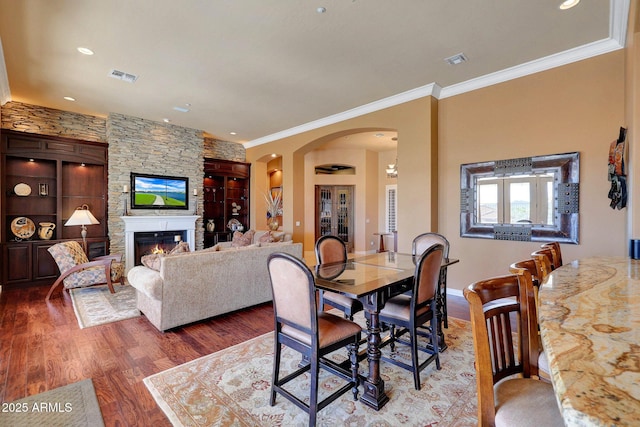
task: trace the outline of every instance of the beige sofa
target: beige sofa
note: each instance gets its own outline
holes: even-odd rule
[[[287,252],[302,259],[302,244],[288,241],[279,243],[265,243],[236,248],[230,246],[232,242],[226,242],[204,250],[163,257],[159,259],[159,271],[143,266],[136,266],[129,271],[127,278],[129,282],[137,291],[137,307],[157,329],[161,331],[272,300],[272,295],[267,266],[267,259],[270,254],[276,252]]]

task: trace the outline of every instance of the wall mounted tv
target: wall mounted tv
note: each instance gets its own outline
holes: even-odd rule
[[[135,173],[131,172],[131,206],[135,209],[188,209],[188,178]]]

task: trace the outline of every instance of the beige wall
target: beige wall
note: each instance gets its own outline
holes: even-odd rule
[[[611,210],[607,196],[610,185],[607,179],[607,160],[609,144],[618,137],[618,128],[624,124],[624,51],[611,53],[440,101],[439,187],[441,194],[439,208],[440,232],[447,236],[451,243],[451,256],[461,259],[461,263],[449,269],[449,288],[461,289],[476,280],[508,272],[508,264],[526,258],[540,244],[532,242],[510,242],[459,237],[459,208],[460,164],[474,162],[576,151],[580,152],[580,245],[562,245],[563,259],[567,261],[591,255],[625,255],[627,242],[625,231],[626,223],[626,211]]]
[[[266,171],[265,163],[272,152],[282,156],[284,201],[283,229],[293,232],[294,241],[305,242],[305,252],[314,249],[306,242],[314,242],[309,230],[313,230],[313,224],[307,224],[305,203],[312,203],[314,195],[305,193],[305,155],[328,141],[353,133],[381,131],[398,131],[398,168],[402,171],[397,178],[398,188],[399,251],[410,252],[412,237],[433,227],[437,220],[436,211],[436,192],[428,190],[434,185],[433,174],[437,159],[433,157],[434,152],[431,128],[435,121],[433,114],[433,98],[426,97],[348,120],[289,137],[281,140],[247,149],[247,161],[252,163],[252,183],[259,183],[259,178],[255,178]],[[264,204],[252,190],[252,206],[259,206],[252,213],[252,224],[256,223],[254,215],[263,215],[260,206]],[[366,205],[364,218],[377,216],[378,200]]]
[[[390,129],[398,131],[398,166],[399,252],[409,252],[413,236],[426,231],[439,231],[451,240],[451,255],[462,261],[449,269],[449,288],[459,292],[471,282],[495,275],[508,273],[508,264],[528,257],[540,244],[533,242],[510,242],[460,237],[460,165],[465,163],[576,151],[581,152],[581,182],[580,245],[563,245],[563,256],[566,261],[595,254],[625,255],[627,246],[627,211],[611,210],[607,196],[610,185],[606,178],[609,143],[617,138],[619,126],[625,126],[625,52],[615,52],[439,101],[428,97],[263,145],[247,149],[247,160],[253,163],[273,152],[282,155],[285,198],[294,202],[285,204],[284,229],[293,230],[295,241],[305,241],[305,251],[311,250],[308,230],[313,230],[304,205],[314,199],[305,182],[304,155],[329,139],[357,131],[377,129]],[[377,208],[379,220],[384,200],[380,200],[385,181],[379,177]],[[301,227],[294,227],[295,221],[301,221]]]

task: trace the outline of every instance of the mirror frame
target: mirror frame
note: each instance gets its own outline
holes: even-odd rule
[[[500,240],[533,241],[546,242],[551,241],[579,244],[579,152],[568,153],[466,164],[462,164],[460,177],[461,195],[460,237],[482,238]],[[534,224],[481,224],[475,222],[476,190],[477,178],[504,177],[547,172],[554,172],[554,225]]]

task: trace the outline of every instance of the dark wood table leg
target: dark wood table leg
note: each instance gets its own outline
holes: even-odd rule
[[[444,317],[445,327],[448,327],[448,323],[446,317],[446,294],[444,294],[446,291],[446,266],[441,269],[436,299],[437,307],[437,314],[438,344],[440,352],[446,351],[447,347],[443,330],[443,319]]]
[[[381,378],[380,373],[380,362],[381,354],[380,347],[381,339],[380,332],[379,311],[383,304],[382,298],[377,295],[370,295],[365,298],[365,310],[367,311],[369,318],[367,334],[368,334],[367,345],[367,357],[369,370],[368,375],[362,382],[364,390],[360,400],[362,403],[376,410],[380,409],[388,402],[389,398],[385,392],[384,387],[384,382]]]

